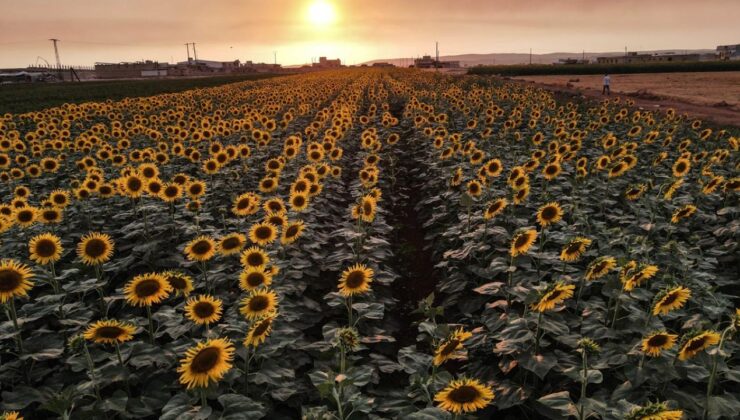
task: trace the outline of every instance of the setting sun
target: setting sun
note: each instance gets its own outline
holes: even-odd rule
[[[322,0],[317,0],[310,5],[308,9],[307,18],[310,23],[317,26],[324,26],[333,23],[336,19],[336,14],[334,6],[329,2]]]

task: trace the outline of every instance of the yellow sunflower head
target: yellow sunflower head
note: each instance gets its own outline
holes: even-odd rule
[[[657,331],[650,334],[642,340],[642,350],[647,356],[656,357],[660,356],[662,351],[671,349],[675,344],[678,337],[677,335],[669,333],[665,331]]]
[[[27,292],[33,287],[32,279],[34,275],[29,267],[14,260],[10,259],[5,259],[0,262],[0,303],[4,304],[14,297],[27,296]]]
[[[246,243],[246,236],[242,234],[238,233],[232,233],[221,238],[218,244],[218,250],[221,255],[226,256],[236,254],[240,252]]]
[[[589,281],[595,280],[604,276],[610,271],[616,267],[617,263],[616,258],[609,256],[601,256],[591,262],[587,268],[585,276],[586,280]]]
[[[655,403],[651,403],[646,406],[634,408],[625,418],[625,420],[679,420],[683,419],[683,410],[670,410],[666,402],[657,402]]]
[[[241,306],[240,311],[246,318],[251,320],[265,316],[276,312],[278,303],[277,295],[275,292],[268,289],[258,289],[250,292],[248,296],[241,300]]]
[[[484,213],[484,219],[490,220],[502,213],[507,206],[508,202],[506,198],[499,198],[488,203],[488,205]]]
[[[136,331],[136,327],[128,323],[122,322],[115,320],[101,320],[89,325],[84,334],[84,338],[90,341],[101,344],[119,344],[131,340]]]
[[[222,301],[209,295],[200,295],[197,297],[192,297],[186,302],[185,311],[187,318],[199,325],[205,325],[218,322],[222,314]]]
[[[568,285],[558,282],[544,291],[540,296],[539,300],[531,305],[531,310],[538,312],[544,312],[553,310],[557,305],[572,297],[576,285]]]
[[[678,356],[679,360],[684,361],[694,357],[702,351],[709,347],[717,344],[720,340],[720,334],[714,331],[709,330],[705,331],[690,333],[683,337]]]
[[[563,248],[560,255],[560,260],[567,262],[572,262],[576,261],[581,257],[588,247],[592,242],[590,239],[582,237],[576,237],[567,243]]]
[[[210,260],[215,255],[216,249],[216,244],[213,239],[204,235],[202,235],[190,241],[186,246],[184,250],[186,256],[188,260],[193,261],[204,262]]]
[[[258,266],[249,266],[240,273],[239,280],[240,288],[245,291],[249,291],[257,289],[257,288],[270,286],[272,282],[272,271],[267,269],[265,265]]]
[[[370,284],[373,280],[374,271],[363,264],[356,264],[343,271],[342,275],[339,282],[339,293],[346,297],[367,293],[370,289]]]
[[[240,261],[244,268],[265,266],[270,262],[270,258],[266,251],[261,248],[253,246],[241,252]]]
[[[112,256],[114,249],[114,245],[113,241],[109,235],[96,232],[92,232],[83,236],[77,246],[77,254],[84,264],[89,265],[100,265],[108,261]]]
[[[691,291],[689,288],[682,286],[677,286],[672,288],[661,291],[655,298],[652,313],[654,315],[664,315],[674,310],[681,309],[691,296]]]
[[[124,288],[124,292],[127,302],[134,306],[151,306],[152,304],[159,303],[168,297],[173,288],[162,274],[154,273],[149,273],[136,276],[128,282]]]
[[[436,366],[438,366],[451,359],[456,359],[464,357],[459,351],[463,348],[463,342],[472,336],[472,333],[463,331],[463,328],[458,328],[445,340],[440,343],[435,350],[433,362]]]
[[[291,244],[297,240],[302,234],[305,228],[304,222],[300,220],[288,222],[283,229],[281,236],[281,244],[286,245]]]
[[[539,224],[543,227],[549,226],[558,222],[562,219],[563,213],[562,209],[557,202],[550,202],[540,207],[537,213],[536,217]]]
[[[33,237],[29,242],[29,249],[30,259],[39,264],[49,264],[58,261],[60,258],[63,250],[60,238],[53,234],[45,233]]]
[[[512,239],[510,249],[510,255],[513,257],[527,253],[528,251],[534,243],[538,235],[537,231],[533,229],[527,229],[529,230],[522,231],[516,234]]]
[[[218,382],[231,369],[234,350],[233,344],[227,339],[218,338],[199,343],[195,346],[188,349],[185,356],[181,361],[178,371],[180,374],[180,383],[187,386],[188,389],[195,388],[207,388],[211,382]]]
[[[249,330],[243,343],[246,346],[256,347],[263,343],[272,331],[272,324],[277,315],[275,314],[271,314],[255,321]]]
[[[270,244],[276,239],[277,235],[277,227],[269,223],[264,222],[255,224],[250,228],[249,235],[249,239],[254,243],[260,246],[264,246]]]
[[[483,384],[476,379],[461,378],[463,379],[453,380],[442,390],[437,393],[434,398],[440,409],[458,414],[465,412],[474,412],[487,406],[494,399],[494,394],[491,387]]]
[[[193,284],[193,280],[190,276],[180,272],[176,271],[166,271],[161,274],[171,286],[176,295],[181,295],[188,296],[194,288]]]

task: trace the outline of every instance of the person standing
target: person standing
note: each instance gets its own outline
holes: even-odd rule
[[[607,94],[605,95],[610,95],[610,78],[609,74],[605,74],[603,78],[603,82],[602,95]]]

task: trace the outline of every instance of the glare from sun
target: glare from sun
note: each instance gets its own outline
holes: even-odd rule
[[[336,19],[336,13],[332,4],[323,0],[316,0],[309,6],[308,11],[307,18],[310,23],[316,26],[324,26],[332,24]]]

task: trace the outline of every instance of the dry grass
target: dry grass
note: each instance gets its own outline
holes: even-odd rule
[[[740,110],[740,72],[700,72],[695,73],[668,73],[611,75],[613,93],[631,94],[640,91],[645,91],[649,94],[700,105],[714,105],[725,101],[732,109]],[[551,76],[524,76],[517,79],[564,86],[569,83],[575,88],[601,90],[603,75],[583,75],[573,76],[553,75]]]

